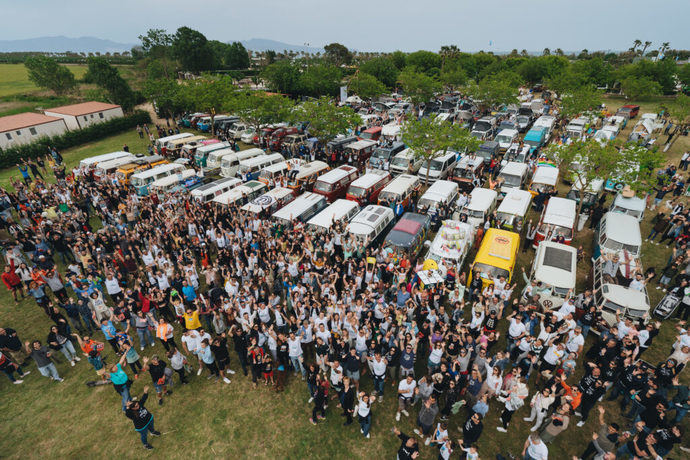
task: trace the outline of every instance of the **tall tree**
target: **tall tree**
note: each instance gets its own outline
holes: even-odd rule
[[[395,87],[399,72],[398,68],[394,62],[393,58],[387,57],[376,57],[364,63],[360,66],[360,70],[375,77],[389,88]]]
[[[662,93],[660,84],[649,77],[636,77],[631,75],[623,80],[621,83],[621,90],[630,100],[647,100]]]
[[[159,116],[167,119],[173,117],[184,110],[186,102],[181,95],[181,87],[176,80],[163,78],[157,79],[148,79],[144,84],[143,91],[147,99],[153,102]]]
[[[214,53],[206,37],[200,32],[188,27],[179,27],[173,37],[172,46],[173,56],[180,62],[184,70],[195,72],[199,72],[212,69],[214,64]]]
[[[261,73],[261,77],[265,79],[269,83],[269,87],[278,92],[282,93],[295,95],[299,93],[300,73],[300,69],[288,60],[279,60],[265,67]]]
[[[441,56],[433,52],[422,50],[408,54],[407,59],[407,66],[412,67],[415,71],[424,73],[430,76],[436,76],[440,73],[441,63]]]
[[[87,62],[88,69],[84,79],[94,83],[106,91],[108,98],[112,103],[120,105],[126,111],[130,111],[136,103],[136,96],[127,82],[119,73],[117,69],[110,64],[104,57],[88,57]]]
[[[441,91],[441,84],[434,78],[423,73],[414,70],[410,68],[406,68],[397,78],[406,96],[408,96],[413,104],[418,105],[427,102],[437,93]]]
[[[340,68],[333,65],[321,64],[315,64],[304,69],[300,76],[299,84],[300,94],[316,97],[323,96],[337,96],[342,78],[342,72]]]
[[[224,108],[230,112],[236,114],[246,124],[257,130],[265,125],[283,122],[289,118],[294,102],[285,96],[251,91],[239,91],[227,95],[224,104]]]
[[[602,102],[602,93],[590,85],[586,85],[564,93],[561,98],[561,115],[567,118],[572,118],[585,112],[595,110]]]
[[[357,71],[348,81],[348,91],[353,93],[364,99],[370,99],[383,94],[386,92],[386,86],[375,77],[362,71]]]
[[[75,89],[76,85],[76,81],[74,76],[68,68],[59,64],[53,59],[49,57],[40,55],[31,56],[26,59],[24,64],[28,71],[29,80],[40,87],[49,89],[57,95],[62,95]]]
[[[498,75],[489,76],[483,79],[477,84],[468,85],[467,92],[470,94],[478,101],[480,101],[480,106],[487,111],[505,105],[517,103],[517,86],[507,74],[496,74]]]
[[[146,56],[155,59],[169,58],[172,54],[173,35],[169,34],[163,29],[149,29],[145,35],[139,35],[139,39],[141,42],[141,47]]]
[[[227,76],[219,78],[204,78],[193,80],[181,87],[181,98],[185,101],[186,107],[190,110],[208,113],[211,119],[212,134],[215,134],[213,125],[216,116],[224,107],[228,99],[235,89],[232,83],[232,79]]]
[[[227,47],[224,58],[224,63],[227,68],[234,70],[248,69],[250,65],[249,55],[243,44],[237,41],[232,43]]]
[[[462,152],[479,148],[480,141],[472,136],[469,131],[456,124],[440,123],[429,117],[418,120],[409,120],[402,127],[402,140],[414,153],[415,157],[423,160],[427,170],[425,181],[428,185],[430,165],[435,158],[445,155],[449,151],[455,151]]]
[[[327,59],[337,66],[350,64],[352,62],[353,56],[346,46],[339,43],[332,43],[325,46],[324,47]]]
[[[307,101],[295,107],[291,114],[292,121],[307,122],[309,135],[317,138],[322,146],[340,134],[344,134],[361,124],[361,117],[350,108],[346,106],[338,107],[327,97],[322,97],[318,99]]]

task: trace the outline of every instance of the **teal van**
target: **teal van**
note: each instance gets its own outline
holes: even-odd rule
[[[546,142],[547,132],[546,128],[535,128],[537,129],[532,129],[525,135],[524,139],[524,143],[528,145],[531,153],[543,147]]]

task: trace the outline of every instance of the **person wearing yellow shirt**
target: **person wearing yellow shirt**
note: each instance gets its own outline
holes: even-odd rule
[[[193,310],[188,308],[183,316],[185,323],[185,327],[189,330],[193,329],[195,330],[201,328],[201,324],[199,318],[199,314],[197,310]]]

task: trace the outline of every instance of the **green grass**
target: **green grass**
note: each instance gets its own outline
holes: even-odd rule
[[[0,97],[29,93],[40,90],[28,79],[28,72],[26,68],[23,64],[0,64]],[[84,75],[87,69],[85,65],[65,65],[70,69],[77,79],[81,79]]]
[[[72,369],[60,354],[59,371],[66,381],[56,385],[39,375],[33,363],[27,366],[32,372],[21,386],[11,385],[7,379],[0,377],[0,391],[4,392],[3,458],[64,457],[161,458],[216,457],[313,459],[393,458],[400,443],[389,431],[394,425],[411,435],[418,408],[413,409],[410,416],[396,423],[394,419],[396,404],[393,387],[388,382],[384,402],[374,404],[371,440],[363,439],[356,424],[345,428],[334,402],[329,405],[327,420],[314,427],[307,421],[311,413],[306,386],[299,378],[292,377],[285,393],[277,394],[264,386],[252,390],[249,379],[239,374],[233,376],[231,385],[213,384],[204,377],[192,376],[190,385],[176,388],[163,407],[159,407],[153,397],[148,405],[155,415],[156,428],[165,434],[160,438],[153,438],[154,452],[144,452],[129,420],[120,413],[120,398],[110,386],[87,388],[84,383],[97,378],[85,359]],[[479,446],[481,457],[488,460],[499,452],[519,455],[530,425],[520,419],[528,415],[523,407],[516,414],[508,434],[498,433],[495,429],[502,405],[492,400]],[[2,325],[17,329],[22,340],[45,339],[51,322],[31,299],[15,305],[7,291],[0,289],[0,300],[3,310]],[[127,142],[132,152],[145,152],[145,143],[133,131],[62,152],[68,165],[72,166],[85,157],[118,150]],[[582,452],[597,424],[595,412],[583,428],[575,427],[576,417],[570,428],[549,446],[550,458],[567,459]],[[662,325],[661,333],[645,358],[654,364],[665,358],[674,338],[673,319]],[[643,250],[643,266],[655,265],[660,270],[670,251],[665,247],[645,244]],[[467,413],[465,409],[450,418],[450,435],[457,439]],[[688,138],[679,140],[669,153],[669,160],[676,162],[684,148],[688,148]],[[616,404],[605,403],[607,420],[622,422]],[[591,231],[585,230],[577,235],[575,243],[591,249]],[[132,394],[140,395],[144,386],[151,383],[147,374],[133,384]],[[578,267],[579,288],[583,288],[589,265],[586,261]],[[10,176],[20,176],[16,169],[0,171],[0,184],[7,185]],[[517,270],[532,264],[533,251],[519,257]],[[421,459],[437,458],[436,449],[422,446]],[[649,295],[654,306],[662,294],[651,287]],[[148,349],[142,355],[163,354],[163,349],[157,344],[154,350]],[[643,235],[647,233],[653,213],[648,213],[643,226]],[[363,389],[372,390],[371,380],[367,375],[363,380]],[[232,369],[239,370],[238,360],[232,350]],[[106,345],[107,362],[113,362],[115,356]],[[688,382],[687,370],[681,380]],[[583,366],[581,361],[577,370],[578,376]],[[676,459],[684,455],[676,451]]]

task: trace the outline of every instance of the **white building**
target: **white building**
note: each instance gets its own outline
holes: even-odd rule
[[[22,113],[20,114],[0,117],[0,148],[5,149],[20,145],[27,144],[35,141],[42,137],[49,137],[63,134],[67,131],[67,127],[63,119],[35,113]]]
[[[123,117],[123,112],[121,106],[112,104],[92,101],[83,103],[52,108],[44,111],[45,115],[62,118],[65,122],[68,129],[73,130],[82,129],[91,125],[109,120],[114,118]]]

